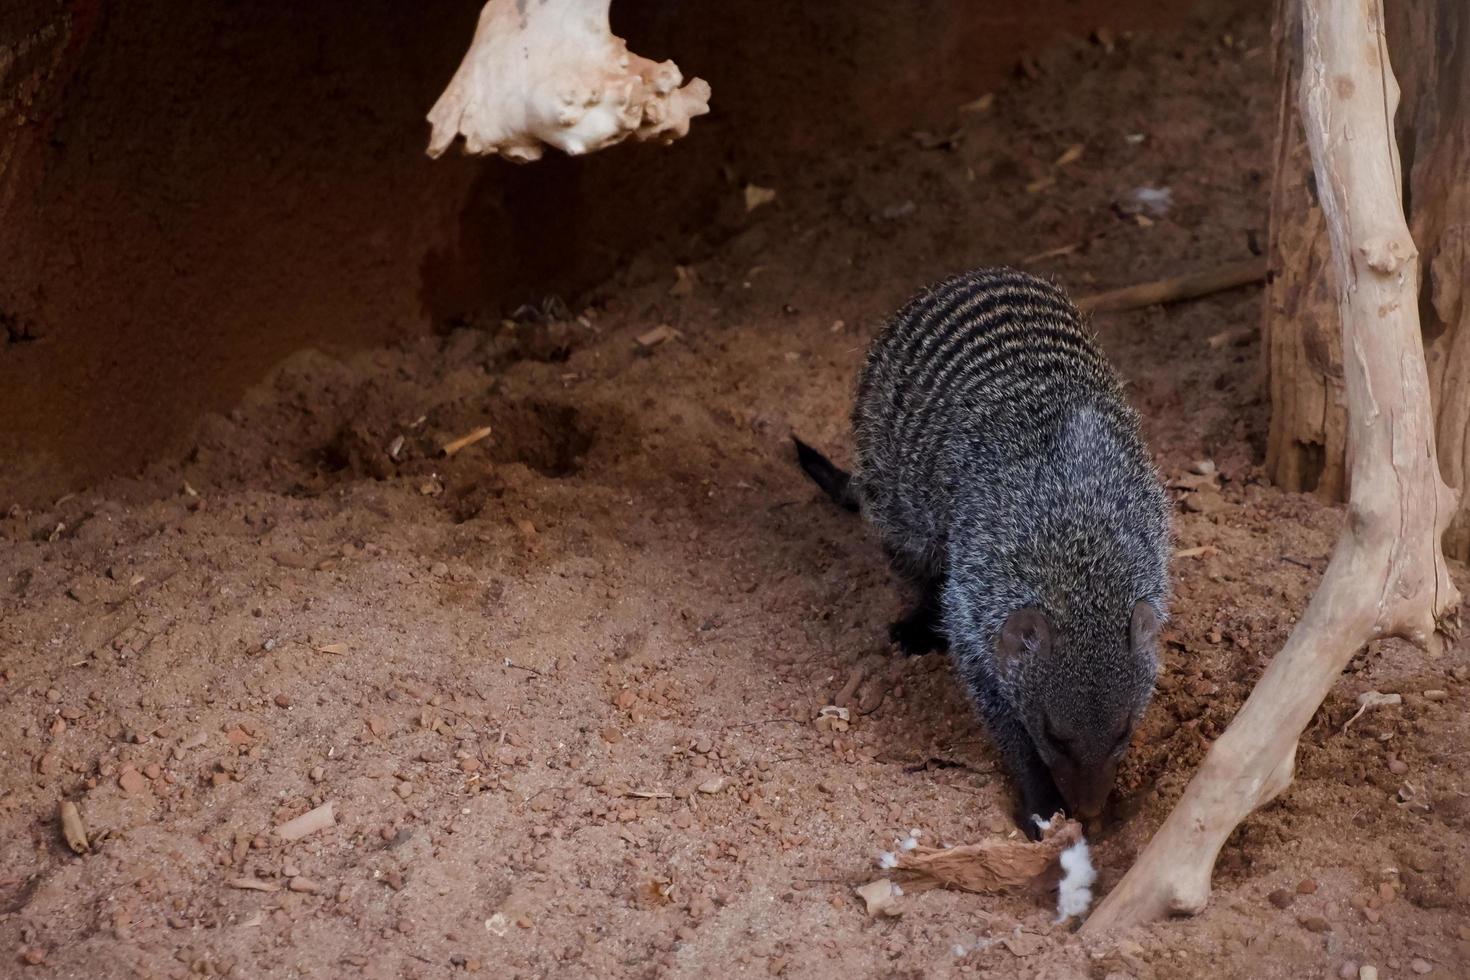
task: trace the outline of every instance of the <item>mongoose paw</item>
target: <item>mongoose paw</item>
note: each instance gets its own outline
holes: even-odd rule
[[[1043,831],[1042,822],[1048,821],[1057,813],[1068,815],[1068,809],[1058,793],[1052,787],[1024,794],[1019,807],[1015,814],[1016,823],[1027,835],[1029,839],[1035,841],[1040,839]]]

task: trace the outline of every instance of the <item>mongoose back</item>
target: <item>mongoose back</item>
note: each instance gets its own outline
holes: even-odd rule
[[[858,465],[849,475],[797,439],[800,464],[835,501],[862,513],[877,527],[894,567],[917,589],[918,603],[889,633],[908,654],[947,647],[1019,790],[1018,820],[1034,836],[1030,814],[1048,817],[1060,808],[1087,818],[1098,815],[1110,791],[1116,767],[1152,694],[1157,669],[1156,636],[1168,610],[1169,507],[1117,373],[1098,350],[1080,314],[1057,286],[1013,269],[983,269],[942,281],[908,302],[871,344],[852,413]]]

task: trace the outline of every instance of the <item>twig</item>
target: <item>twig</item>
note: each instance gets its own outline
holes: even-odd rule
[[[1028,265],[1048,258],[1057,257],[1075,252],[1083,243],[1075,242],[1042,251],[1025,257],[1021,261],[1021,265]]]
[[[726,730],[738,728],[754,727],[767,724],[778,723],[787,723],[799,725],[804,725],[805,723],[792,718],[782,717],[766,719],[732,724],[724,726],[722,730]]]
[[[1261,281],[1267,275],[1268,263],[1265,258],[1255,258],[1245,261],[1237,262],[1204,272],[1193,273],[1144,283],[1079,298],[1075,304],[1081,311],[1090,313],[1123,311],[1164,303],[1195,298]]]
[[[632,790],[624,792],[623,796],[628,797],[644,799],[666,799],[673,798],[673,793],[666,791],[642,790]]]
[[[473,430],[465,435],[455,439],[443,445],[442,450],[445,456],[453,456],[460,451],[488,437],[492,432],[491,426],[483,426]]]
[[[503,664],[507,667],[526,671],[538,677],[545,677],[544,673],[534,668],[525,665],[517,664],[508,658],[504,658]]]

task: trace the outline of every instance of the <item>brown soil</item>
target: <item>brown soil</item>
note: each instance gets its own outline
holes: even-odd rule
[[[900,138],[786,173],[776,202],[746,216],[727,208],[728,240],[693,257],[678,246],[646,253],[570,319],[496,322],[341,358],[303,351],[226,414],[208,418],[184,456],[0,521],[0,752],[0,939],[7,973],[85,977],[229,972],[236,976],[722,976],[1327,977],[1350,962],[1376,965],[1380,976],[1464,977],[1470,969],[1470,689],[1464,645],[1435,660],[1392,642],[1363,651],[1301,740],[1296,783],[1240,829],[1221,855],[1209,912],[1108,943],[1085,942],[1052,923],[1053,895],[911,894],[898,918],[868,919],[851,887],[875,877],[874,856],[915,827],[931,842],[969,843],[1010,832],[1008,784],[941,657],[894,658],[882,638],[900,599],[862,526],[818,497],[789,459],[791,429],[842,454],[850,381],[880,317],[919,284],[969,265],[1013,261],[1053,274],[1078,293],[1239,259],[1263,239],[1271,109],[1265,22],[1255,17],[1190,33],[1058,46],[983,113],[956,115],[954,140]],[[1249,288],[1170,308],[1099,317],[1101,339],[1129,376],[1163,473],[1175,480],[1202,458],[1218,465],[1220,490],[1179,491],[1178,547],[1215,549],[1180,561],[1160,692],[1132,749],[1096,850],[1103,891],[1117,881],[1305,605],[1335,536],[1336,510],[1265,486],[1257,465],[1264,422],[1254,341],[1210,345],[1208,338],[1257,321],[1259,293]],[[338,825],[293,844],[279,840],[275,825],[331,801]],[[76,857],[61,843],[56,806],[78,802],[95,846]],[[853,682],[851,731],[819,731],[811,717]],[[1169,213],[1140,220],[1125,202],[1140,185],[1172,189]],[[1362,690],[1404,695],[1343,729]],[[483,424],[493,435],[446,459],[439,446]],[[680,335],[649,349],[634,338],[664,322]],[[693,292],[671,295],[676,260],[693,268]],[[277,891],[231,888],[244,877]]]

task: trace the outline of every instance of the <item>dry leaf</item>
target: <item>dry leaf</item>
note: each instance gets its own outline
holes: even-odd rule
[[[637,898],[639,903],[647,907],[660,907],[669,903],[674,886],[669,878],[660,876],[641,884],[637,890]]]
[[[940,848],[922,846],[897,854],[895,870],[908,875],[921,886],[937,886],[984,894],[997,893],[1026,883],[1046,872],[1058,859],[1061,852],[1082,838],[1082,827],[1077,821],[1054,818],[1040,841],[997,839],[977,844]]]
[[[777,193],[774,189],[762,187],[752,184],[747,184],[744,190],[745,205],[748,212],[773,201],[776,197]]]
[[[75,803],[69,802],[60,803],[59,814],[63,838],[69,847],[74,853],[81,854],[87,853],[90,849],[87,833],[78,808]]]
[[[828,705],[821,708],[815,720],[815,726],[822,731],[846,732],[850,724],[850,714],[849,709],[835,705]]]
[[[693,293],[698,280],[695,271],[688,266],[677,265],[675,269],[677,280],[669,290],[669,295],[675,297],[687,297]]]
[[[1021,932],[1002,940],[1002,944],[1013,954],[1019,957],[1029,956],[1040,952],[1047,946],[1044,938],[1036,934]]]
[[[857,887],[855,891],[865,902],[867,914],[871,916],[888,915],[892,916],[900,914],[894,906],[897,899],[902,893],[891,880],[885,878],[873,881],[865,885]]]
[[[1358,710],[1344,725],[1342,731],[1346,733],[1350,726],[1370,708],[1398,705],[1402,703],[1402,697],[1399,693],[1387,694],[1373,690],[1361,693],[1357,698]]]

